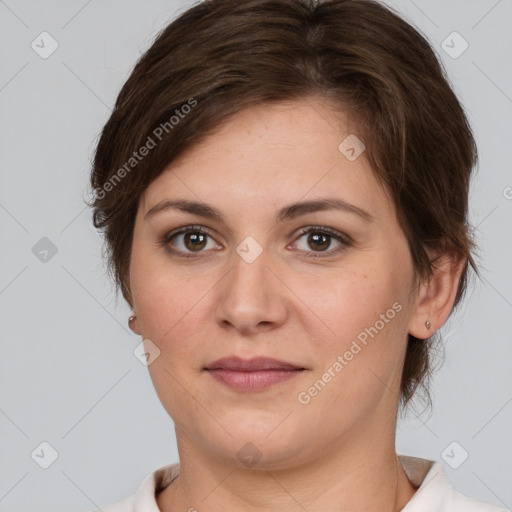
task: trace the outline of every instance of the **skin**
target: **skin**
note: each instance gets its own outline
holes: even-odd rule
[[[139,204],[134,232],[129,279],[136,319],[131,328],[161,351],[148,368],[159,399],[174,422],[180,461],[180,476],[156,497],[162,512],[179,510],[300,511],[399,511],[416,492],[397,460],[394,444],[400,382],[408,332],[424,340],[444,323],[452,308],[463,262],[452,254],[444,254],[432,278],[414,288],[415,276],[407,241],[397,221],[393,203],[374,177],[364,152],[352,162],[337,147],[353,131],[347,120],[320,98],[307,98],[297,101],[254,107],[237,114],[210,136],[174,161],[145,191]],[[306,369],[287,381],[258,392],[237,392],[216,381],[203,367],[230,354],[245,358],[264,355],[296,364]],[[355,356],[306,404],[298,402],[298,394],[308,390],[350,347],[356,336],[381,318],[397,302],[402,307]],[[334,196],[364,209],[374,217],[372,223],[343,210],[318,211],[276,223],[275,213],[286,204]],[[170,208],[145,218],[145,214],[162,200],[179,198],[208,203],[220,211],[226,223]],[[199,224],[210,232],[198,250],[182,233],[167,243],[181,254],[192,254],[192,259],[170,254],[160,240],[174,229]],[[298,229],[324,225],[350,237],[354,242],[348,246],[329,236],[318,245]],[[263,252],[250,264],[235,251],[248,235],[255,239]],[[260,459],[250,468],[236,454],[249,442],[256,446]],[[425,325],[427,319],[433,324],[429,331]]]

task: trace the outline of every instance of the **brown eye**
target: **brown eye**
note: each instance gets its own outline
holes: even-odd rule
[[[203,253],[205,249],[214,249],[220,246],[215,242],[209,233],[204,230],[201,226],[188,226],[166,234],[160,242],[170,254],[186,257],[193,257],[194,253],[197,254]]]
[[[296,243],[298,249],[304,252],[307,257],[324,257],[319,253],[325,253],[326,257],[336,254],[352,244],[352,240],[346,235],[337,231],[327,227],[318,226],[314,227],[305,228],[301,231]],[[337,244],[332,249],[333,241]],[[303,243],[300,239],[304,239]]]
[[[323,251],[329,249],[331,239],[330,235],[314,233],[315,234],[309,234],[307,239],[307,243],[308,243],[310,247]]]
[[[184,234],[184,244],[186,248],[192,251],[195,251],[203,249],[206,243],[207,235],[197,232],[189,232]]]

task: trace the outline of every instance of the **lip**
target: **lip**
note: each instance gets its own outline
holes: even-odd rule
[[[248,359],[244,359],[237,357],[224,357],[208,365],[205,369],[208,370],[215,370],[220,369],[244,372],[260,371],[265,370],[302,370],[306,368],[290,363],[267,357],[255,357]]]
[[[205,369],[211,376],[219,382],[238,392],[255,392],[262,391],[276,384],[284,382],[297,376],[307,369],[287,362],[261,356],[246,360],[236,357],[229,357],[223,358],[207,366]]]

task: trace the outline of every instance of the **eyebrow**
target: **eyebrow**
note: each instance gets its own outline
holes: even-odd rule
[[[367,222],[375,221],[375,217],[365,210],[357,206],[338,198],[323,198],[321,199],[299,202],[287,205],[280,209],[276,216],[276,222],[281,222],[284,220],[290,220],[309,213],[331,210],[341,210],[358,216]],[[183,199],[177,199],[173,200],[163,200],[152,207],[144,216],[145,220],[161,212],[173,209],[215,220],[226,225],[227,224],[222,214],[214,207],[205,203]]]

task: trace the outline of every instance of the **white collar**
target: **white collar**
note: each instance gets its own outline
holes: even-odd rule
[[[508,512],[503,509],[470,498],[460,493],[453,488],[448,480],[441,464],[436,461],[403,455],[397,455],[408,478],[414,486],[418,488],[413,497],[402,510],[402,512]],[[133,512],[161,512],[156,501],[156,495],[168,486],[179,474],[179,463],[173,463],[162,467],[146,476],[140,485],[135,495],[130,498],[133,502]],[[112,512],[124,510],[120,508],[115,508],[115,503]],[[122,502],[127,503],[128,499]]]

